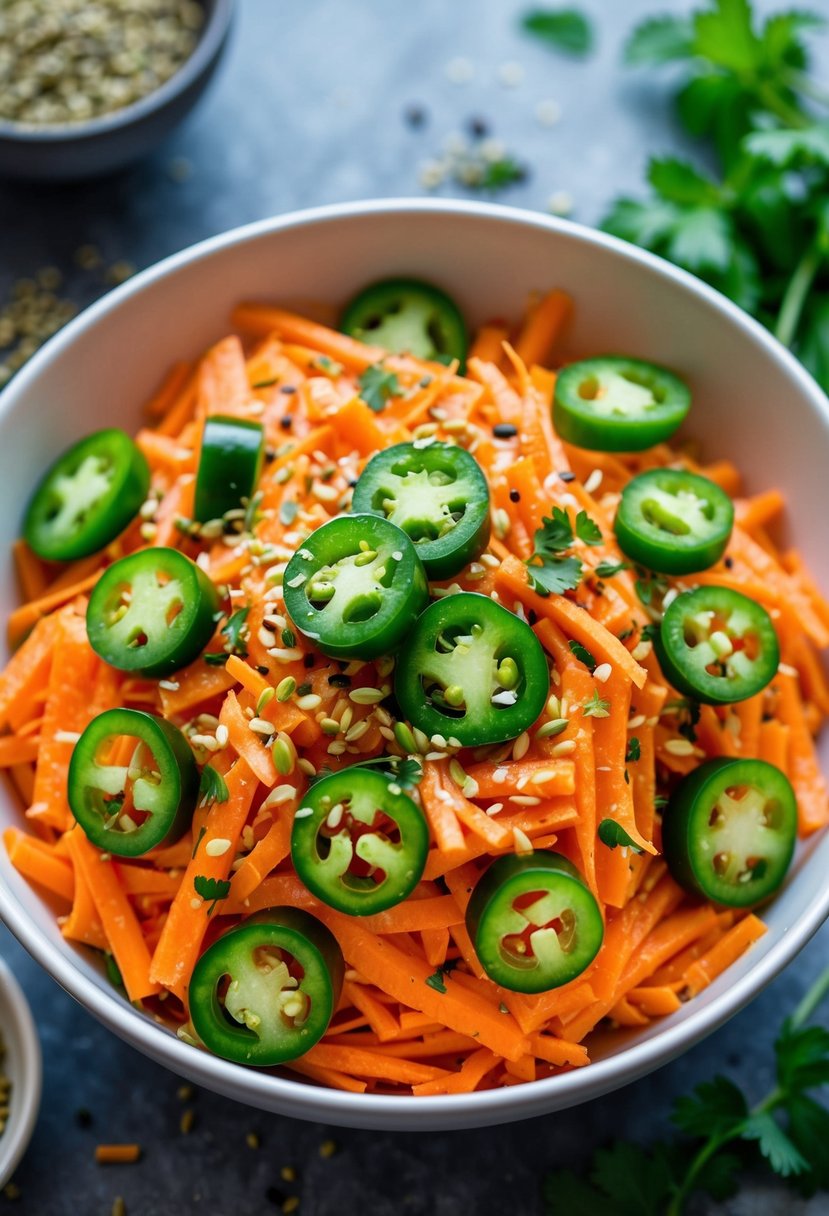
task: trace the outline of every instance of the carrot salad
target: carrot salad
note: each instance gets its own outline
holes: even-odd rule
[[[613,357],[557,367],[556,346],[571,304],[560,290],[534,300],[518,330],[492,322],[466,348],[462,321],[434,288],[410,284],[402,319],[437,308],[429,345],[399,334],[401,307],[392,289],[354,302],[341,331],[261,302],[236,307],[230,336],[167,374],[129,451],[117,430],[83,440],[41,484],[14,552],[23,596],[7,623],[12,655],[0,676],[0,765],[20,799],[21,823],[4,833],[11,864],[51,902],[65,939],[101,953],[124,996],[191,1043],[247,1065],[284,1065],[307,1080],[346,1091],[433,1096],[524,1084],[589,1064],[593,1031],[645,1026],[694,998],[765,933],[756,910],[783,880],[795,842],[827,824],[829,801],[813,743],[829,708],[819,651],[829,645],[829,608],[796,550],[780,551],[772,535],[785,498],[777,488],[747,497],[731,460],[702,461],[693,443],[666,441],[689,407],[684,382],[656,365]]]

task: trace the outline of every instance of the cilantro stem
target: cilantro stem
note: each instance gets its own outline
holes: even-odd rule
[[[803,255],[790,278],[783,297],[774,332],[779,341],[789,348],[796,335],[801,316],[814,279],[822,263],[824,255],[820,240],[817,236],[809,246]]]
[[[791,71],[785,76],[785,81],[791,89],[824,106],[829,106],[829,94],[822,89],[805,73]]]
[[[790,1023],[793,1027],[798,1028],[811,1018],[816,1009],[829,994],[829,968],[823,971],[805,994],[790,1018]]]
[[[797,106],[787,101],[772,84],[762,83],[757,88],[757,94],[763,105],[787,126],[797,128],[802,128],[809,125],[809,120]]]

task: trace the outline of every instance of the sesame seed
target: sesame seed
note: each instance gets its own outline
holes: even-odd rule
[[[551,214],[563,217],[567,216],[572,212],[574,205],[574,201],[571,194],[564,190],[560,190],[553,193],[549,198],[547,204],[547,209]]]
[[[388,694],[388,690],[376,689],[366,686],[354,689],[349,692],[349,699],[355,703],[365,705],[371,705],[379,703]]]
[[[328,1139],[321,1144],[319,1150],[319,1155],[324,1159],[329,1159],[335,1155],[338,1150],[338,1147],[335,1141]]]
[[[576,745],[575,741],[571,740],[564,740],[555,745],[552,749],[551,755],[556,758],[568,755],[575,751]]]
[[[541,803],[541,799],[537,796],[516,794],[517,795],[510,795],[508,801],[514,804],[524,806],[536,806]]]
[[[534,853],[533,846],[531,841],[524,831],[514,826],[513,831],[514,852],[519,855],[526,855]]]
[[[229,740],[229,732],[228,727],[224,724],[220,724],[216,729],[215,736],[216,742],[219,747],[222,748],[226,746]]]
[[[651,653],[653,648],[653,644],[651,640],[646,638],[640,641],[631,653],[632,657],[637,661],[641,661],[648,657]]]
[[[608,663],[602,663],[597,666],[593,673],[595,679],[604,684],[609,679],[612,674],[612,666]]]
[[[537,120],[542,126],[551,127],[555,125],[560,121],[561,115],[561,108],[558,102],[552,99],[544,99],[537,104],[535,111],[535,116]]]
[[[627,727],[628,731],[641,727],[645,722],[646,718],[644,714],[638,714],[628,720]]]
[[[216,838],[207,842],[205,846],[205,851],[208,856],[215,857],[223,856],[231,848],[231,841],[226,838]]]
[[[56,730],[53,737],[55,742],[74,745],[78,742],[81,736],[79,732],[60,730]]]
[[[587,493],[592,494],[600,487],[603,479],[603,472],[599,469],[594,469],[590,474],[584,483],[584,489]]]
[[[524,731],[515,741],[512,750],[512,755],[514,760],[520,760],[526,755],[530,745],[530,740],[528,732]]]
[[[315,813],[312,807],[299,807],[295,813],[295,819],[300,819],[310,817]]]
[[[694,754],[694,746],[689,740],[683,739],[672,739],[665,742],[664,747],[665,751],[672,755],[679,756],[689,756]]]
[[[297,698],[296,705],[304,711],[312,711],[321,705],[322,699],[320,695],[314,693],[310,693]]]
[[[256,733],[265,736],[269,736],[275,733],[275,729],[272,723],[264,719],[257,717],[253,717],[248,724],[249,728]]]
[[[444,70],[447,80],[451,83],[457,85],[467,84],[474,78],[475,70],[473,63],[467,58],[458,56],[452,59],[447,63]]]

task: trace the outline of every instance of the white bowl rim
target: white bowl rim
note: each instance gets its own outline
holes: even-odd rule
[[[414,1099],[406,1096],[353,1094],[247,1069],[191,1047],[113,994],[99,990],[56,948],[0,884],[0,917],[43,968],[103,1024],[149,1057],[211,1089],[267,1109],[280,1109],[300,1118],[357,1126],[460,1127],[526,1118],[587,1101],[644,1076],[693,1046],[743,1008],[796,956],[829,916],[829,883],[820,896],[756,964],[709,1003],[646,1040],[588,1066],[524,1086]],[[765,328],[716,290],[665,260],[603,232],[551,216],[494,203],[443,199],[397,198],[338,203],[291,212],[228,230],[167,257],[106,294],[58,332],[36,353],[0,395],[0,426],[13,401],[25,393],[49,360],[105,315],[158,280],[174,275],[181,266],[278,231],[375,214],[467,215],[556,232],[584,245],[603,248],[677,284],[725,316],[769,354],[829,424],[829,400],[803,366]]]
[[[11,1023],[0,1026],[8,1057],[15,1057],[19,1067],[20,1079],[12,1086],[10,1112],[5,1129],[0,1138],[0,1185],[4,1185],[13,1175],[31,1139],[40,1106],[42,1086],[42,1055],[34,1021],[27,999],[7,963],[0,957],[0,997],[7,1006]]]

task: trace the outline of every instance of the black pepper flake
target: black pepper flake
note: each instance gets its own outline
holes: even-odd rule
[[[266,676],[270,674],[270,668],[264,665],[258,665],[256,669],[260,675]]]
[[[490,124],[483,118],[479,116],[474,116],[468,120],[468,129],[470,134],[473,138],[480,139],[487,137],[490,132]]]
[[[280,425],[283,430],[288,431],[292,428],[293,422],[293,417],[290,415],[284,415],[280,420]]]
[[[282,385],[279,391],[284,394],[289,395],[296,393],[297,390],[295,386],[291,385]]]
[[[734,564],[733,559],[729,556],[724,557],[724,564],[727,569],[732,569]]]
[[[309,669],[313,667],[315,662],[315,656],[311,653],[306,653],[303,658],[303,662],[305,667]]]
[[[537,623],[538,617],[535,611],[531,607],[528,612],[528,622],[532,627]]]
[[[347,483],[349,488],[356,488],[358,483],[358,479],[354,478],[350,478]]]
[[[511,502],[516,503],[520,502],[521,496],[519,491],[515,489],[511,489],[509,492],[509,498]]]
[[[265,1198],[268,1202],[280,1207],[287,1198],[287,1194],[274,1186],[269,1186],[265,1192]]]
[[[515,437],[518,433],[517,427],[512,424],[504,423],[498,423],[493,428],[493,435],[497,438],[505,439]]]
[[[90,1111],[86,1108],[79,1108],[75,1113],[75,1121],[78,1126],[82,1128],[89,1128],[93,1122],[93,1117]]]
[[[336,674],[328,677],[328,682],[330,686],[341,688],[349,688],[351,685],[351,678],[344,674]]]
[[[266,446],[264,456],[266,462],[271,462],[276,459],[277,453],[275,449],[270,446]]]
[[[577,476],[572,471],[567,470],[563,471],[559,471],[557,475],[560,480],[566,483],[573,482]]]

